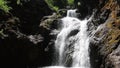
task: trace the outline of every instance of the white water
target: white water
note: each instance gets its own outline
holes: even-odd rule
[[[59,54],[58,63],[56,64],[57,66],[44,67],[47,68],[66,68],[64,67],[65,63],[64,65],[65,50],[66,52],[65,47],[69,46],[66,44],[73,43],[71,42],[75,41],[75,43],[71,45],[75,48],[73,48],[72,59],[73,61],[71,66],[73,66],[70,68],[90,68],[89,51],[88,52],[89,46],[89,38],[87,32],[87,26],[88,28],[87,24],[90,19],[80,20],[76,18],[77,14],[74,12],[77,10],[68,10],[67,15],[67,16],[61,19],[62,21],[62,29],[61,29],[59,34],[57,36],[55,43],[56,50]],[[76,30],[79,32],[74,35],[69,36],[72,31]]]

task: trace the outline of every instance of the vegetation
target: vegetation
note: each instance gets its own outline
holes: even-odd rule
[[[73,4],[74,6],[74,0],[67,0],[68,5],[72,6]]]
[[[59,7],[54,5],[54,1],[52,0],[45,0],[49,7],[53,10],[57,11],[59,8]]]
[[[5,0],[0,0],[0,9],[4,10],[6,12],[10,12],[8,11],[12,8],[7,5],[8,2]]]
[[[53,10],[58,11],[58,9],[63,8],[65,8],[67,6],[73,6],[74,4],[74,0],[45,0],[49,7]]]

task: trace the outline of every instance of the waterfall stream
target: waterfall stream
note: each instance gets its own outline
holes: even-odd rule
[[[67,12],[67,16],[61,19],[62,20],[62,24],[61,22],[62,26],[60,32],[57,36],[55,43],[56,50],[59,54],[58,61],[55,66],[45,67],[46,68],[65,68],[66,61],[67,57],[66,59],[66,54],[69,54],[71,56],[72,60],[71,67],[74,68],[74,67],[81,68],[90,68],[90,64],[89,51],[89,37],[87,31],[88,27],[87,24],[89,20],[90,22],[90,19],[79,20],[77,17],[76,10],[68,10]]]

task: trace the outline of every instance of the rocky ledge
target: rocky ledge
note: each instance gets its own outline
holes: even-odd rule
[[[94,31],[93,36],[91,36],[92,39],[90,47],[91,49],[91,61],[92,61],[91,63],[93,68],[119,68],[120,66],[120,45],[119,47],[120,43],[120,1],[118,0],[100,0],[100,2],[99,7],[98,7],[92,22],[93,22],[96,27]]]

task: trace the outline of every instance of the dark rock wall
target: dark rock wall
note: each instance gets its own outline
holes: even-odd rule
[[[10,11],[13,15],[18,17],[20,19],[21,23],[21,27],[19,28],[21,28],[21,32],[28,34],[31,34],[29,33],[33,34],[37,32],[39,28],[38,29],[39,22],[40,24],[40,19],[44,16],[52,14],[52,10],[48,7],[47,2],[46,4],[44,0],[31,0],[25,1],[27,0],[21,0],[22,5],[19,5],[15,2],[18,0],[11,0],[13,1],[10,0],[11,3],[9,4],[8,5],[12,7],[12,11],[11,9]]]
[[[27,1],[21,0],[22,5],[20,5],[16,4],[16,0],[9,0],[11,1],[7,4],[12,7],[12,10],[10,10],[10,13],[5,13],[4,11],[0,10],[0,56],[1,54],[0,61],[1,65],[0,67],[3,67],[4,65],[4,68],[9,67],[7,66],[14,68],[26,68],[30,67],[34,68],[38,67],[51,65],[52,59],[52,54],[54,49],[53,42],[52,43],[51,40],[52,36],[49,35],[50,31],[50,30],[39,27],[39,25],[41,21],[42,17],[48,15],[52,13],[52,11],[48,6],[44,0],[29,0]],[[49,43],[51,42],[51,44]]]
[[[79,10],[78,11],[80,14],[79,18],[82,19],[83,19],[88,16],[92,14],[93,12],[93,10],[95,7],[96,9],[99,3],[99,0],[88,0],[90,1],[86,0],[74,0],[75,7]]]

